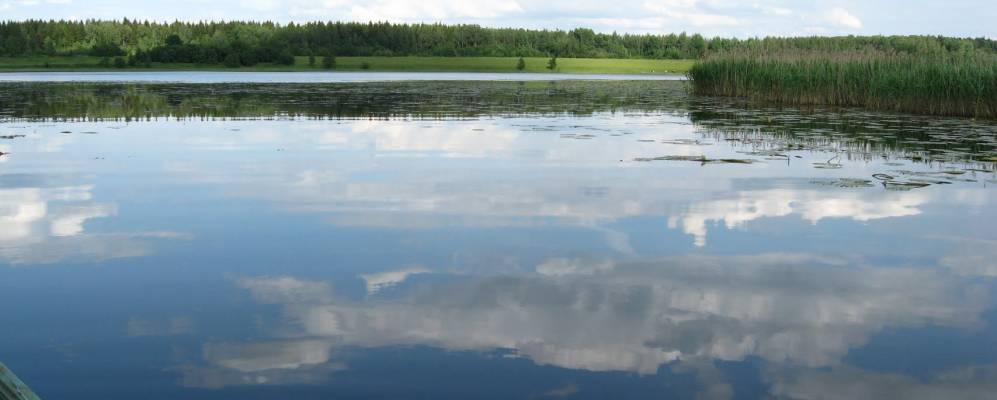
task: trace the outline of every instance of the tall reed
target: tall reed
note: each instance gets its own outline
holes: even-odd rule
[[[742,50],[715,54],[697,62],[688,73],[695,94],[737,97],[799,105],[857,106],[886,110],[935,115],[950,115],[986,118],[997,118],[997,54],[987,51],[937,52],[919,54],[873,50],[833,51],[807,50],[792,50],[772,52],[753,50]]]

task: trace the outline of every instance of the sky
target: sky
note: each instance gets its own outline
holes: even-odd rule
[[[470,23],[491,27],[516,27],[546,29],[568,29],[585,26],[599,32],[660,33],[685,32],[724,37],[903,34],[924,34],[966,37],[997,37],[997,1],[991,0],[865,0],[827,0],[805,1],[767,0],[504,0],[184,0],[158,1],[121,0],[0,0],[0,19],[10,20],[33,19],[133,19],[194,21],[199,20],[267,20],[279,22],[336,21],[362,21]]]

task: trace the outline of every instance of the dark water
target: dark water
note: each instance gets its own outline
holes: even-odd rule
[[[156,82],[189,83],[319,83],[429,81],[522,81],[603,80],[684,80],[684,76],[676,74],[562,74],[517,72],[513,73],[489,72],[348,72],[331,71],[311,72],[254,72],[232,71],[132,71],[96,72],[0,72],[0,82],[137,82],[152,83]]]
[[[159,85],[6,83],[0,90],[0,263],[0,359],[45,399],[460,398],[993,398],[997,390],[997,231],[997,123],[841,110],[784,109],[687,95],[682,82],[403,82],[324,85],[292,84]]]

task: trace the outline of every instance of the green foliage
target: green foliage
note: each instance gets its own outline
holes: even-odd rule
[[[275,64],[289,66],[294,65],[295,61],[294,56],[289,50],[284,49],[278,53],[274,61]]]
[[[336,63],[335,69],[350,70],[360,70],[363,62],[369,62],[372,71],[444,71],[487,72],[514,72],[519,57],[335,57]],[[692,65],[694,60],[607,59],[574,58],[558,58],[558,68],[560,73],[605,73],[628,74],[668,73],[685,73]],[[22,70],[42,70],[46,62],[54,69],[84,70],[96,67],[101,58],[89,56],[33,56],[29,57],[0,57],[0,71]],[[126,57],[127,64],[136,68],[151,67],[167,70],[225,70],[224,59],[217,64],[155,63],[139,54]],[[298,57],[294,66],[284,66],[273,64],[260,64],[247,68],[260,71],[281,71],[296,70],[305,71],[321,68],[323,55],[316,54],[316,67],[307,66],[307,57]],[[523,72],[546,72],[547,57],[523,57],[526,65]],[[241,61],[235,66],[242,66]]]
[[[371,64],[368,62],[365,61],[361,63],[361,69],[366,70],[370,69],[371,68]]]
[[[694,65],[688,73],[696,94],[742,97],[793,104],[823,104],[837,106],[859,106],[888,110],[938,115],[954,115],[997,118],[997,55],[990,49],[981,49],[959,45],[951,46],[912,42],[912,47],[904,51],[882,50],[872,47],[861,49],[800,50],[788,49],[777,50],[763,49],[740,50],[710,56]]]
[[[313,54],[308,56],[308,65],[312,67],[315,66],[316,62],[316,58]]]
[[[523,71],[525,69],[526,65],[525,61],[523,57],[519,57],[516,65],[516,69],[519,71]]]
[[[556,56],[549,58],[546,68],[551,71],[553,71],[557,70],[557,58]]]
[[[861,51],[872,50],[902,54],[928,54],[982,51],[997,53],[997,41],[985,38],[967,39],[927,36],[816,37],[747,39],[707,38],[697,34],[602,34],[583,28],[568,31],[487,28],[471,25],[318,22],[282,25],[269,22],[199,22],[101,21],[97,20],[69,21],[0,21],[0,57],[71,56],[136,57],[136,65],[148,65],[152,63],[242,66],[253,66],[259,63],[290,66],[288,55],[334,54],[346,57],[391,57],[412,56],[435,57],[546,57],[553,54],[566,58],[621,59],[694,59],[736,51],[750,51],[766,54],[788,51]]]
[[[327,56],[323,57],[322,63],[322,67],[325,69],[335,69],[337,64],[336,57],[332,55],[325,55]]]
[[[165,41],[166,46],[180,46],[183,44],[183,40],[181,39],[179,35],[173,34],[172,34],[168,36],[167,37]]]
[[[671,34],[667,35],[601,34],[582,28],[569,31],[486,28],[472,25],[318,22],[280,25],[269,22],[181,22],[163,23],[147,21],[55,21],[30,20],[0,22],[0,56],[55,55],[76,55],[119,56],[152,51],[156,48],[211,48],[219,54],[218,61],[224,60],[229,51],[240,52],[240,57],[245,59],[245,51],[260,52],[252,57],[267,63],[279,50],[286,49],[296,55],[331,53],[344,56],[411,56],[542,57],[550,54],[578,58],[620,58],[687,59],[696,57],[729,39],[705,39],[699,35]],[[122,53],[91,53],[95,46],[115,45]]]
[[[231,68],[236,68],[241,67],[242,63],[238,54],[236,53],[229,53],[224,60],[224,66]]]
[[[113,61],[113,66],[116,68],[124,68],[128,65],[123,57],[115,57]]]
[[[118,44],[112,43],[100,43],[92,47],[90,54],[95,56],[102,57],[111,57],[120,56],[125,54]]]

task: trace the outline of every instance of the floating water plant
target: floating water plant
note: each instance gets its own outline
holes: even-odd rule
[[[756,160],[748,159],[725,158],[715,159],[708,158],[705,156],[695,156],[673,155],[668,156],[643,158],[635,158],[634,161],[642,162],[657,161],[687,161],[698,162],[702,164],[750,164],[756,162]]]
[[[871,180],[852,178],[838,178],[840,179],[828,180],[815,180],[811,183],[841,188],[866,188],[875,186]]]
[[[888,190],[901,191],[908,191],[917,188],[921,188],[925,187],[930,186],[930,184],[921,182],[899,182],[889,181],[887,182],[883,182],[883,186]]]

